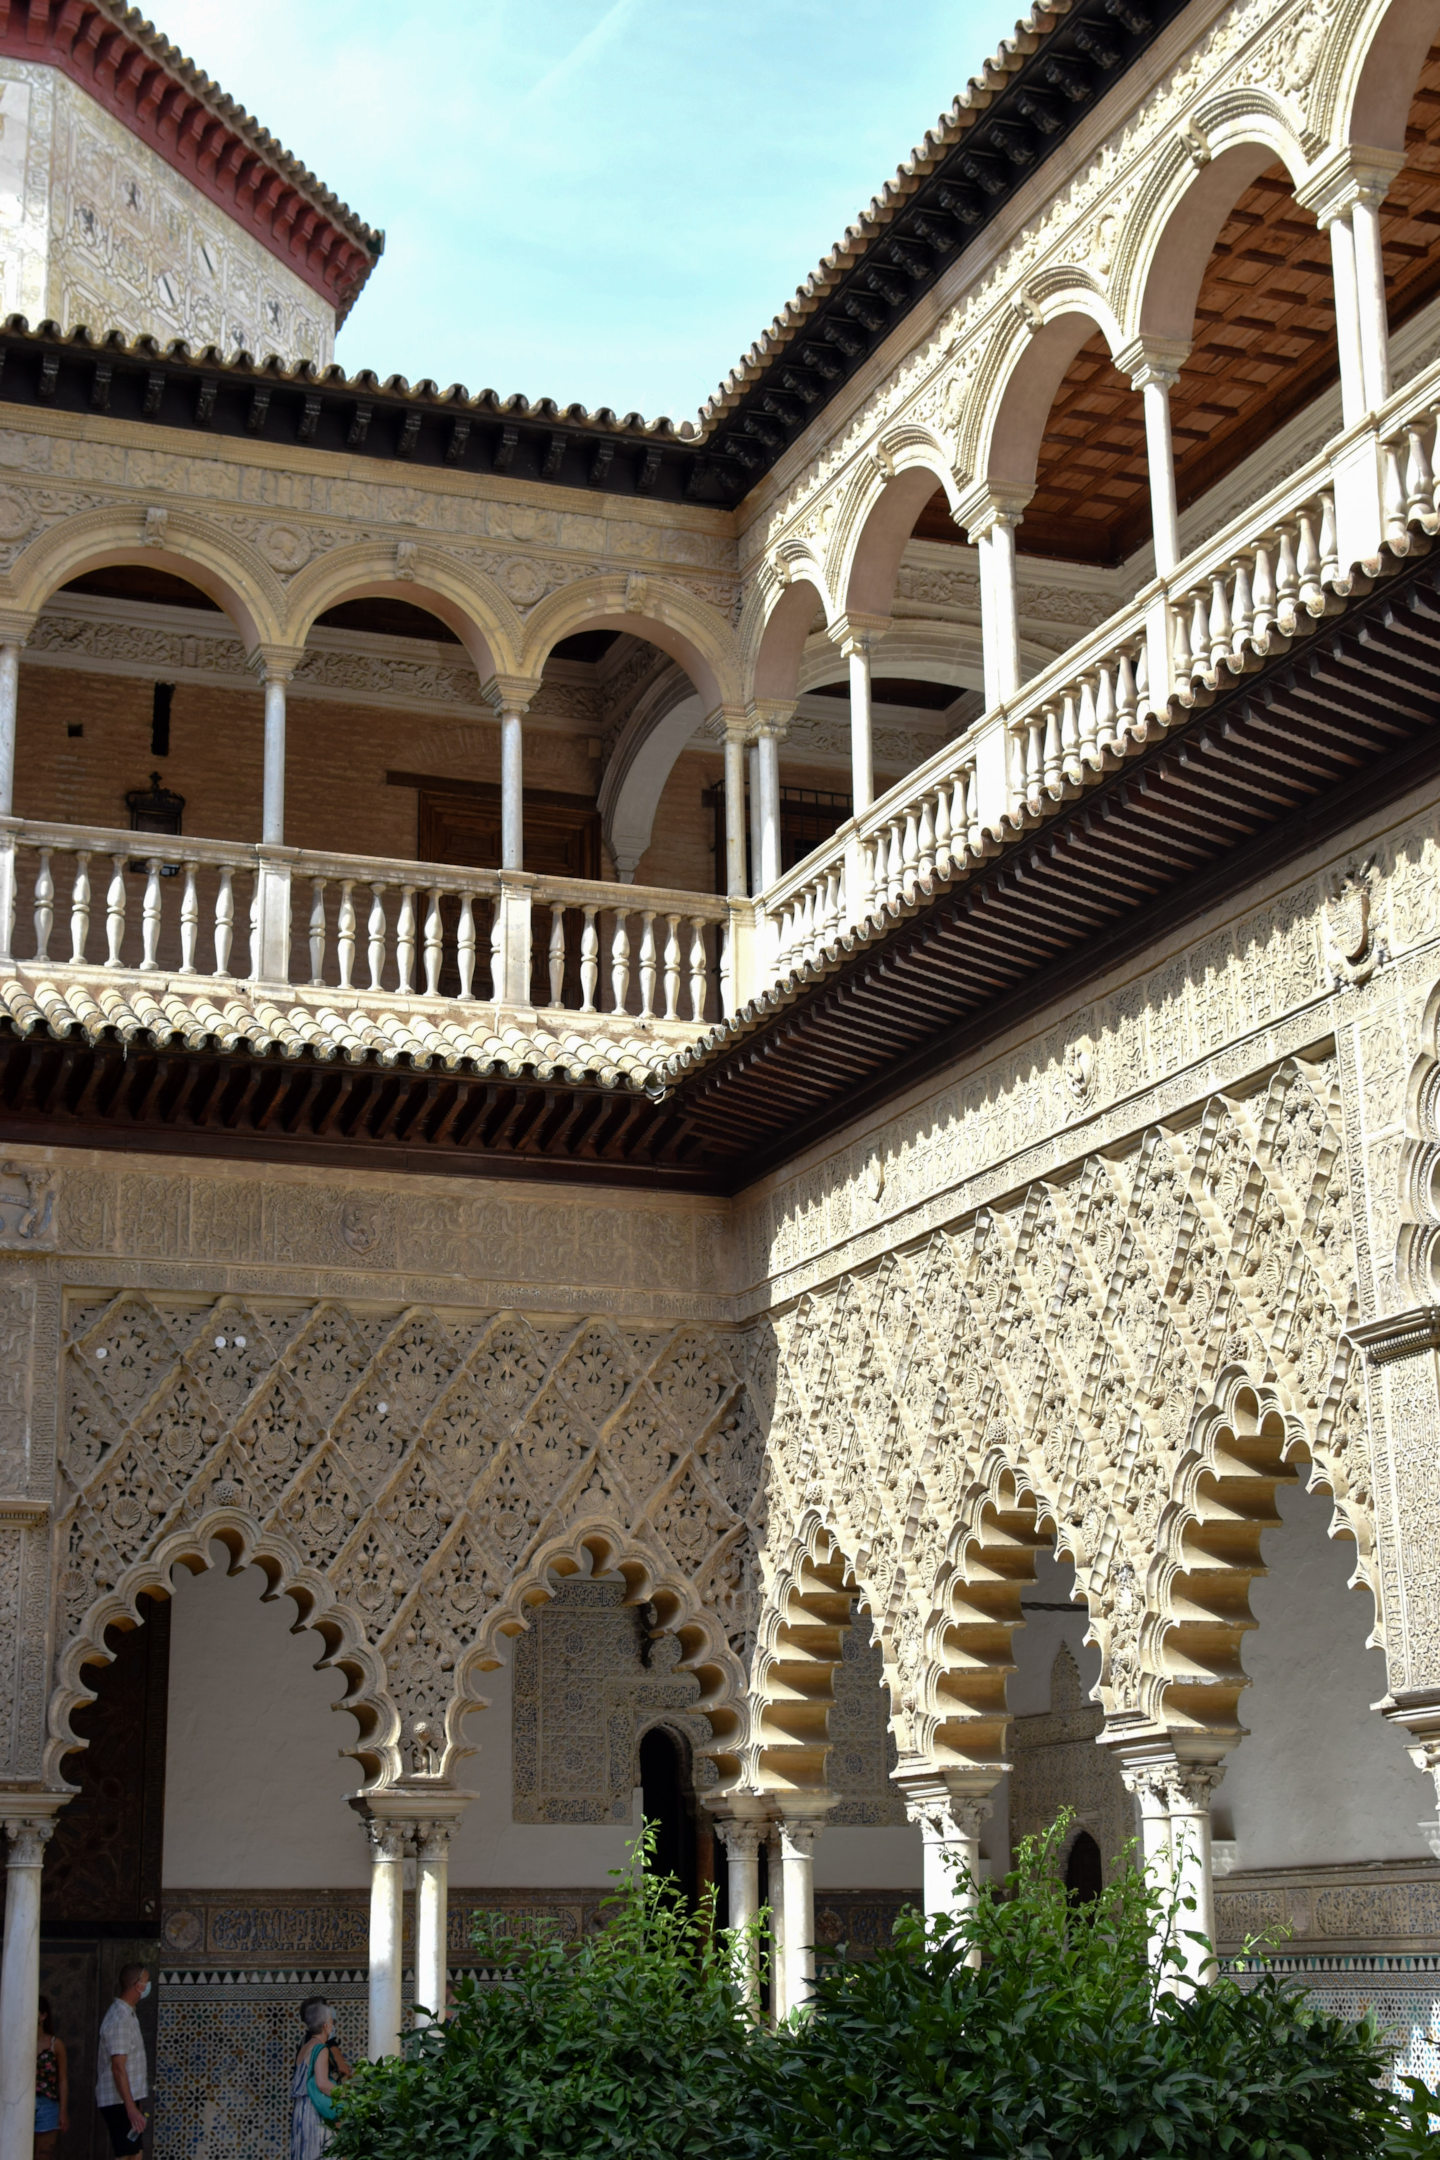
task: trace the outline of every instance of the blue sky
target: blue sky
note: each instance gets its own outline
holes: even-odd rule
[[[412,0],[153,0],[156,24],[369,222],[387,230],[387,252],[345,329],[337,356],[345,366],[626,410],[689,418],[1015,22],[1015,0],[909,0],[903,10],[846,0]]]

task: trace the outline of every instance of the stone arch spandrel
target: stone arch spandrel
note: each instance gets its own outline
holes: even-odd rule
[[[1157,160],[1143,182],[1117,251],[1111,286],[1128,337],[1186,344],[1194,337],[1197,298],[1219,234],[1244,191],[1274,163],[1284,164],[1294,185],[1302,179],[1309,163],[1275,101],[1259,93],[1229,93],[1209,111],[1204,156],[1199,162],[1178,141]]]
[[[917,424],[889,429],[859,468],[842,501],[825,550],[825,589],[835,595],[838,612],[852,616],[887,617],[891,611],[900,563],[920,513],[938,488],[943,491],[952,508],[958,499],[956,478],[945,447],[932,431]]]
[[[1440,0],[1349,0],[1349,5],[1312,10],[1290,66],[1293,74],[1309,71],[1311,125],[1334,147],[1346,145],[1404,153],[1408,113],[1426,56],[1440,34]]]
[[[743,703],[744,683],[740,656],[730,622],[706,601],[675,582],[645,573],[580,579],[545,597],[528,613],[519,663],[521,672],[537,679],[550,652],[562,639],[586,629],[612,629],[640,638],[668,654],[688,675],[709,709]]]
[[[389,544],[369,542],[337,548],[309,562],[292,580],[287,596],[287,640],[294,647],[302,647],[319,616],[351,599],[378,597],[405,601],[436,616],[457,637],[471,659],[481,684],[493,675],[518,673],[518,654],[525,634],[519,611],[493,581],[438,544],[422,539]]]
[[[257,552],[192,513],[159,506],[119,505],[80,513],[45,531],[27,545],[12,566],[4,587],[17,607],[36,614],[69,580],[93,570],[123,565],[140,566],[180,577],[204,592],[234,623],[248,651],[285,642],[287,605],[281,581]]]
[[[446,1775],[463,1753],[468,1681],[487,1616],[510,1609],[515,1587],[575,1550],[580,1531],[634,1557],[663,1629],[677,1636],[723,1759],[744,1732],[740,1651],[726,1629],[743,1641],[759,1491],[753,1413],[719,1331],[688,1324],[636,1335],[612,1322],[264,1297],[188,1297],[93,1291],[71,1297],[65,1343],[66,1414],[61,1464],[58,1733],[65,1733],[81,1665],[103,1651],[103,1631],[176,1564],[205,1565],[210,1533],[226,1534],[336,1640],[327,1648],[352,1679],[345,1705],[363,1719],[361,1758],[373,1786],[413,1775]]]

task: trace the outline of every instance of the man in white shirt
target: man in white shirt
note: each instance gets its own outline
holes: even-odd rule
[[[145,1967],[130,1963],[120,1969],[117,1993],[101,2024],[97,2057],[96,2107],[108,2126],[113,2153],[118,2156],[137,2154],[148,2124],[144,2104],[148,2098],[148,2067],[136,2005],[150,1993],[150,1975]]]

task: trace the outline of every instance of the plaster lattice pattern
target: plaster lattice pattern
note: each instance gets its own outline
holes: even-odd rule
[[[636,1747],[645,1730],[663,1724],[683,1736],[692,1750],[709,1739],[709,1724],[694,1708],[700,1689],[694,1675],[674,1670],[679,1648],[672,1637],[649,1640],[641,1612],[627,1603],[625,1582],[567,1581],[538,1613],[514,1651],[513,1738],[513,1819],[525,1823],[631,1823],[633,1789],[640,1781]],[[714,1784],[714,1765],[699,1756],[694,1761],[696,1785]]]
[[[769,1428],[770,1512],[759,1692],[778,1643],[788,1591],[818,1537],[836,1539],[880,1628],[900,1747],[927,1753],[944,1715],[946,1661],[935,1645],[968,1541],[985,1538],[984,1514],[1005,1480],[1036,1497],[1075,1564],[1103,1661],[1098,1695],[1108,1714],[1133,1707],[1158,1716],[1186,1631],[1167,1603],[1193,1509],[1193,1466],[1212,1458],[1238,1420],[1267,1421],[1277,1455],[1312,1454],[1368,1569],[1371,1472],[1361,1373],[1343,1329],[1354,1315],[1354,1264],[1334,1062],[1288,1060],[1245,1096],[1221,1096],[1012,1199],[801,1299],[756,1333],[753,1384]]]
[[[827,1715],[831,1750],[827,1760],[828,1789],[840,1797],[826,1817],[828,1826],[900,1825],[906,1821],[903,1799],[889,1777],[899,1759],[890,1727],[890,1706],[885,1684],[883,1649],[874,1638],[869,1614],[858,1612],[843,1638],[841,1660],[833,1675],[834,1700]]]
[[[1009,1782],[1009,1825],[1012,1854],[1023,1838],[1041,1836],[1067,1807],[1076,1820],[1065,1851],[1081,1829],[1089,1833],[1099,1849],[1107,1882],[1118,1872],[1116,1864],[1137,1832],[1134,1806],[1124,1788],[1115,1757],[1094,1744],[1103,1722],[1101,1710],[1085,1701],[1079,1673],[1067,1647],[1061,1646],[1052,1669],[1050,1710],[1015,1719],[1011,1728],[1011,1774]]]
[[[73,1299],[68,1316],[63,1520],[58,1531],[63,1642],[78,1647],[110,1600],[164,1574],[183,1551],[202,1557],[216,1526],[234,1525],[247,1549],[270,1555],[346,1638],[337,1662],[358,1681],[349,1700],[380,1719],[395,1766],[424,1771],[455,1744],[468,1667],[500,1661],[483,1631],[529,1567],[538,1551],[569,1550],[582,1530],[604,1534],[692,1602],[738,1686],[749,1615],[760,1438],[722,1340],[712,1331],[662,1328],[640,1335],[599,1320],[561,1324],[512,1312],[487,1315],[229,1297],[203,1303],[126,1294]]]

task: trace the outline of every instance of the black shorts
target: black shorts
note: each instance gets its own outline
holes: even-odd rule
[[[99,2107],[98,2112],[105,2122],[109,2132],[112,2151],[116,2156],[134,2156],[141,2148],[142,2139],[137,2137],[132,2129],[125,2103],[116,2103]],[[136,2104],[148,2123],[148,2101],[142,2100]]]

